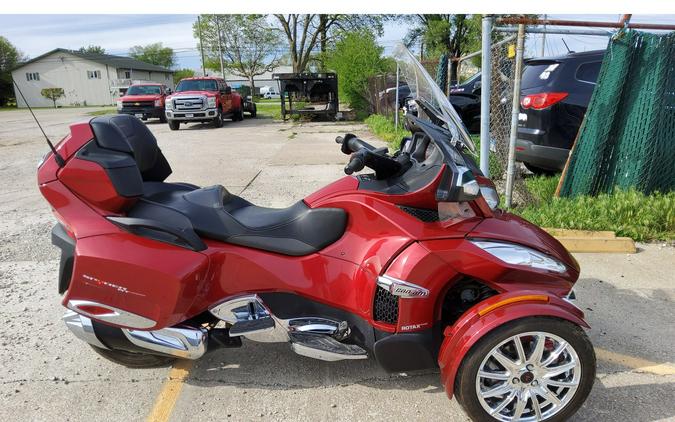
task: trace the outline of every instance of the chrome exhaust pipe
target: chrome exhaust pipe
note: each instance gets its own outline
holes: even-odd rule
[[[178,326],[150,331],[146,331],[122,328],[118,329],[129,342],[129,348],[134,351],[155,354],[168,355],[191,360],[198,359],[203,356],[207,349],[208,339],[208,331],[203,328],[196,328],[184,326]],[[68,311],[63,318],[66,325],[76,337],[96,347],[109,349],[96,334],[95,328],[91,319],[72,311]]]

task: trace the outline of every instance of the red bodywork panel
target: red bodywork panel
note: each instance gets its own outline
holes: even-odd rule
[[[446,328],[444,333],[445,337],[439,353],[438,362],[441,373],[441,380],[447,395],[451,398],[454,392],[455,377],[463,359],[474,344],[492,330],[508,322],[523,318],[538,316],[552,317],[567,320],[584,327],[589,328],[580,309],[556,296],[542,291],[532,290],[520,290],[494,296],[473,306],[451,327]],[[544,295],[548,297],[548,302],[532,301],[515,302],[495,309],[480,317],[479,312],[503,300],[526,295]]]
[[[483,200],[472,203],[476,217],[443,222],[424,222],[401,209],[402,205],[436,209],[435,193],[441,180],[442,170],[432,182],[416,192],[394,195],[358,189],[358,178],[345,177],[308,196],[305,201],[310,208],[327,207],[344,209],[348,215],[346,231],[340,239],[316,253],[304,256],[288,256],[204,238],[207,249],[200,252],[130,234],[108,221],[105,216],[123,215],[136,199],[119,197],[104,170],[98,164],[74,157],[74,153],[94,138],[89,123],[71,125],[71,133],[56,148],[67,163],[60,170],[51,153],[37,173],[40,191],[54,209],[57,217],[76,240],[76,256],[70,286],[64,298],[64,306],[70,300],[88,300],[112,306],[155,321],[154,329],[174,325],[199,314],[228,297],[245,293],[268,292],[289,292],[357,315],[379,330],[390,332],[410,332],[428,329],[439,320],[445,294],[456,282],[468,278],[478,280],[504,295],[533,290],[551,295],[550,304],[519,304],[490,313],[476,322],[468,312],[452,327],[474,327],[471,335],[449,336],[443,346],[442,368],[455,368],[455,358],[469,348],[473,341],[492,327],[509,319],[539,314],[581,319],[558,298],[566,295],[579,275],[577,263],[558,242],[543,231],[515,216],[498,212],[491,218]],[[507,265],[471,243],[466,237],[496,239],[521,244],[549,253],[569,267],[567,273],[559,274]],[[373,301],[378,276],[384,274],[419,285],[431,291],[427,298],[399,298],[399,318],[395,325],[373,320]],[[444,380],[455,377],[451,370],[444,369]],[[488,304],[492,298],[476,306]]]

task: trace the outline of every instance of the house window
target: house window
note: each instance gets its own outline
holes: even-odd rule
[[[125,78],[126,79],[131,79],[131,71],[126,71],[124,72]]]
[[[101,79],[101,72],[100,70],[96,70],[94,71],[87,71],[87,75],[88,79]]]
[[[28,72],[27,74],[26,72],[26,77],[27,81],[38,81],[40,80],[39,73],[37,72]]]

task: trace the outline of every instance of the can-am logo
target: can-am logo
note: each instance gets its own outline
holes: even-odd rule
[[[428,295],[428,290],[394,284],[390,288],[390,293],[396,296],[411,297],[424,297]]]
[[[393,295],[404,298],[421,298],[429,296],[429,290],[415,284],[384,275],[379,277],[378,276],[377,285],[386,290]]]

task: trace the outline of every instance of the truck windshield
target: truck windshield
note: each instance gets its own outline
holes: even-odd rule
[[[180,81],[175,90],[176,92],[189,91],[216,91],[218,90],[216,81],[207,79],[197,79],[193,80],[184,80]]]
[[[126,95],[157,95],[161,94],[161,87],[154,85],[135,85],[137,86],[132,86],[127,90]]]

